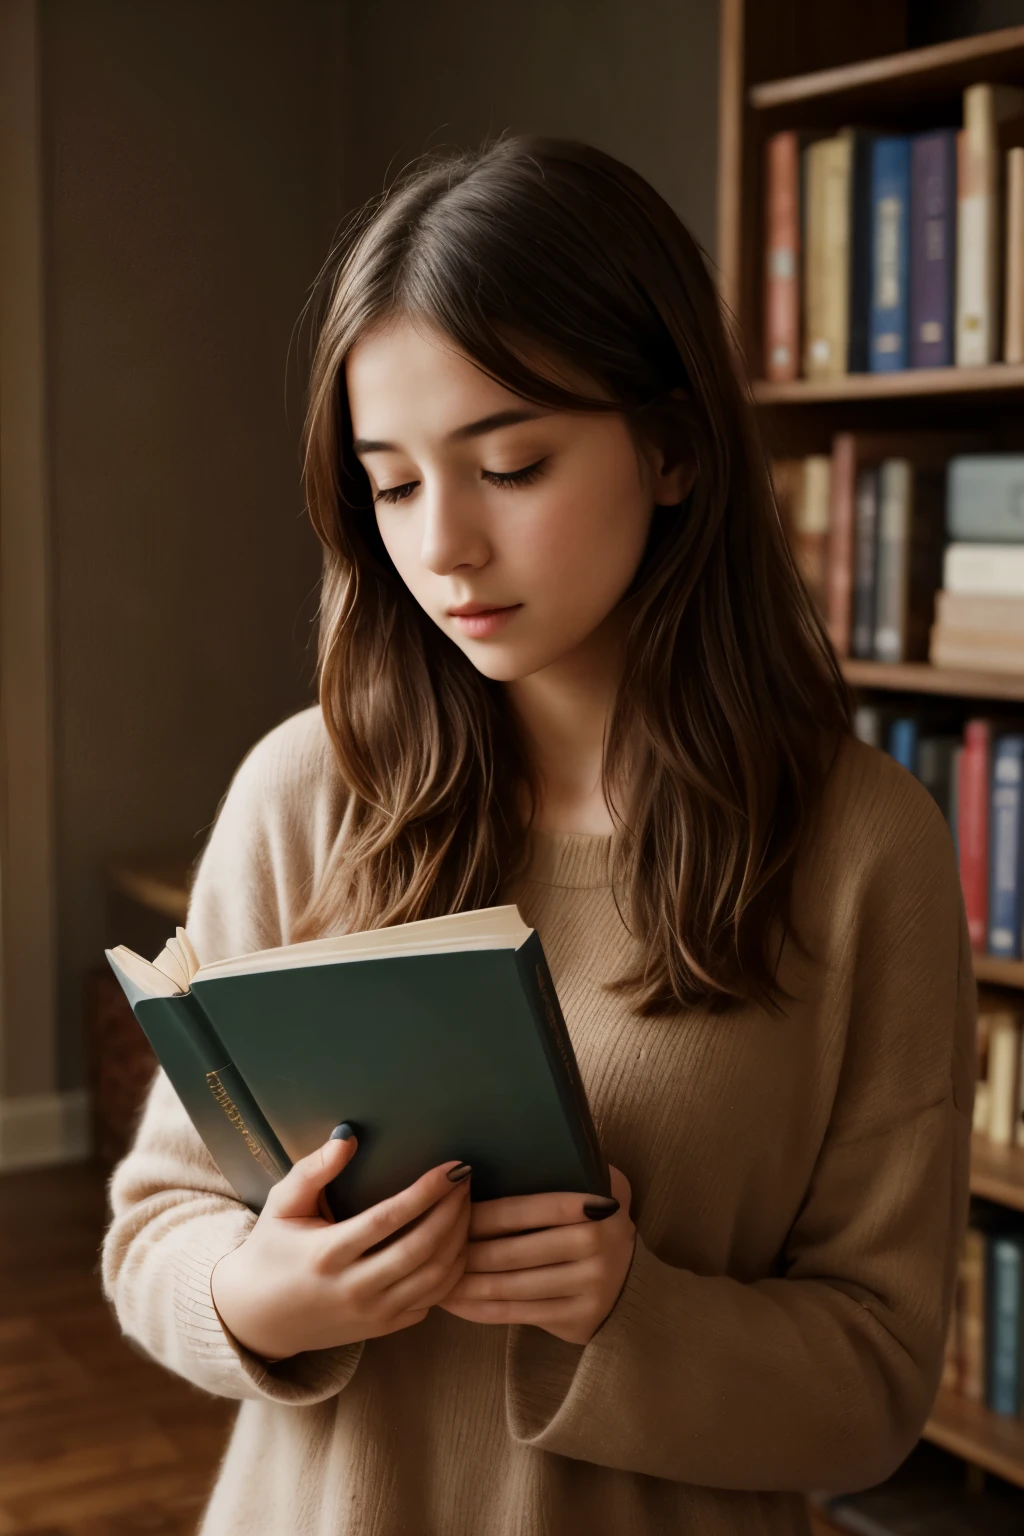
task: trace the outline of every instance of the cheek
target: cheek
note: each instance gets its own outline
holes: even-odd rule
[[[420,558],[420,545],[418,532],[414,528],[412,519],[385,519],[377,521],[378,530],[386,551],[404,583],[415,594],[418,590],[424,574]]]
[[[644,549],[652,515],[635,474],[623,473],[621,466],[604,464],[568,488],[560,487],[539,503],[531,520],[530,537],[521,543],[523,558],[528,553],[529,571],[534,584],[557,595],[561,603],[573,597],[578,605],[588,608],[610,598],[615,601],[631,581]]]

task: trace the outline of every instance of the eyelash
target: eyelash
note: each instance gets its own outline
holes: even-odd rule
[[[544,459],[516,471],[504,473],[483,471],[485,477],[497,486],[508,488],[517,488],[531,483],[538,478],[546,461]],[[400,492],[410,491],[417,482],[409,482],[404,485],[379,490],[374,498],[375,502],[383,501],[392,504],[409,499]]]

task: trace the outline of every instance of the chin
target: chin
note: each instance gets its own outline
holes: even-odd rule
[[[555,663],[577,648],[579,642],[560,645],[538,646],[506,646],[481,644],[460,646],[467,658],[478,672],[496,682],[512,683],[542,671]]]

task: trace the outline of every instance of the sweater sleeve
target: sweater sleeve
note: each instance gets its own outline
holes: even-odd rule
[[[969,1198],[970,1139],[975,1067],[976,994],[966,920],[951,835],[928,793],[913,781],[900,821],[858,892],[837,892],[837,924],[850,935],[828,994],[845,1022],[845,1044],[829,1120],[805,1198],[788,1235],[776,1275],[749,1282],[695,1273],[659,1259],[638,1230],[633,1261],[615,1306],[586,1346],[571,1345],[529,1324],[510,1326],[506,1362],[506,1413],[516,1442],[622,1470],[730,1490],[847,1492],[875,1485],[896,1469],[919,1438],[937,1391]]]
[[[124,1333],[159,1362],[208,1392],[235,1399],[263,1399],[299,1405],[321,1402],[341,1390],[353,1375],[363,1348],[362,1342],[297,1355],[268,1366],[241,1345],[223,1324],[212,1300],[210,1278],[217,1260],[245,1241],[257,1217],[238,1199],[209,1154],[163,1070],[157,1070],[131,1149],[114,1171],[109,1188],[111,1215],[101,1254],[102,1284]],[[194,880],[186,927],[202,963],[288,941],[291,893],[302,887],[302,843],[297,819],[288,815],[285,788],[291,775],[309,781],[308,765],[296,751],[294,724],[287,722],[252,749],[235,774],[215,822]],[[319,794],[315,776],[307,786],[313,799]]]

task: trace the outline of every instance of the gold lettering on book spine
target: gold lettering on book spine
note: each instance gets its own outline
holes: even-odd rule
[[[229,1122],[239,1131],[251,1154],[265,1169],[276,1177],[278,1173],[271,1158],[262,1145],[245,1124],[244,1118],[227,1092],[217,1072],[213,1071],[206,1073],[207,1082],[213,1097],[223,1110]]]

